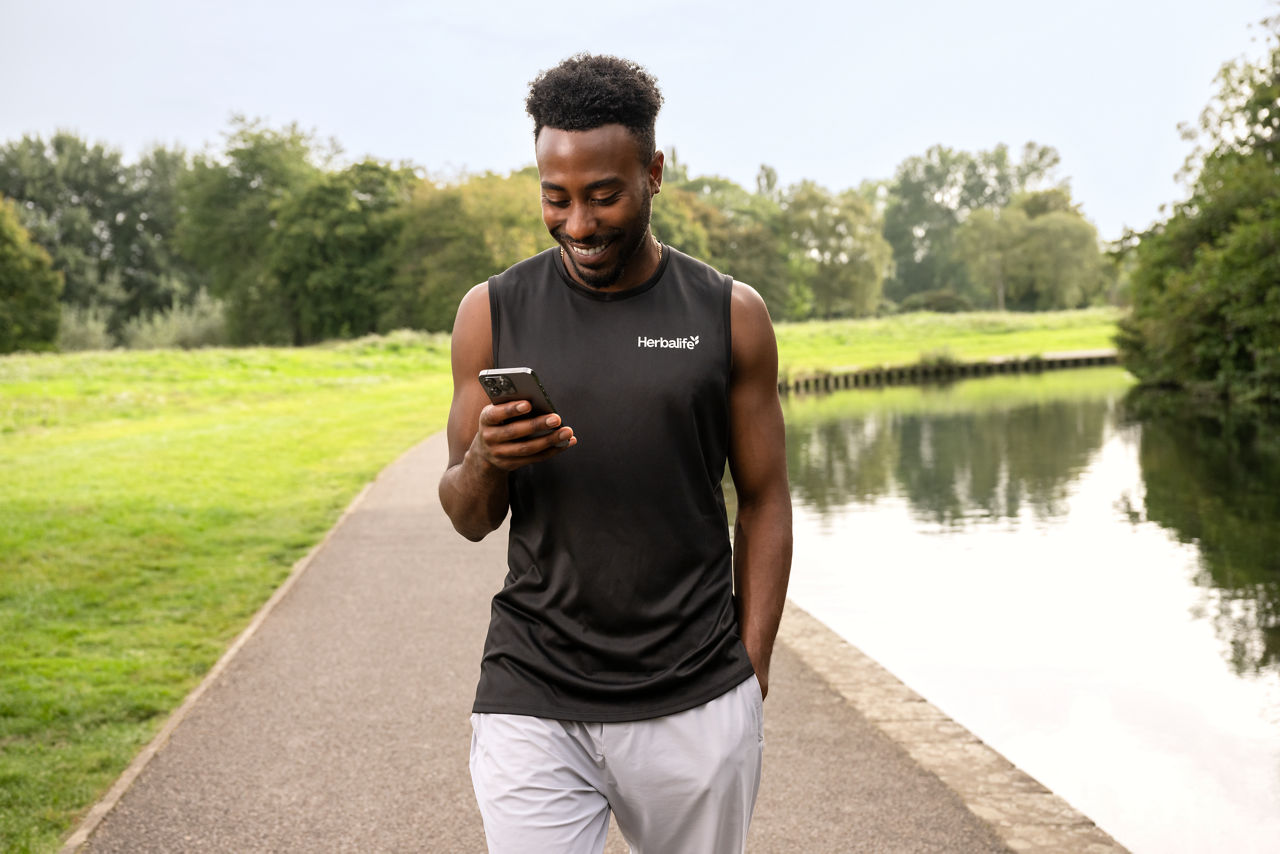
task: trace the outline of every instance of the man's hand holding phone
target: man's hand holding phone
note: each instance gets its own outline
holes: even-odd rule
[[[477,432],[472,448],[493,466],[508,472],[529,464],[551,458],[577,443],[572,427],[565,427],[536,375],[528,368],[488,370],[481,372],[479,379],[492,402],[481,410]]]

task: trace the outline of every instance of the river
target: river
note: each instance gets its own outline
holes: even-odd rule
[[[1139,420],[1126,414],[1127,374],[1117,368],[963,381],[946,387],[907,387],[790,398],[785,404],[797,543],[789,597],[1136,852],[1280,852],[1280,441],[1265,431],[1175,420]]]

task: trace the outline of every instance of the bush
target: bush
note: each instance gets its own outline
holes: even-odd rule
[[[58,349],[65,352],[74,351],[109,350],[116,344],[108,329],[109,310],[94,306],[84,308],[62,305],[61,318],[57,342]]]
[[[948,313],[971,311],[974,307],[969,299],[950,290],[931,290],[910,295],[903,300],[899,310],[904,313],[919,311],[926,311]]]
[[[393,353],[422,350],[449,353],[450,338],[447,333],[405,329],[399,329],[383,334],[373,334],[354,339],[343,339],[331,340],[323,345],[344,352],[353,352],[363,355],[389,352]]]
[[[132,319],[125,324],[121,335],[123,343],[130,349],[194,348],[225,345],[228,341],[224,303],[212,298],[202,288],[191,305],[176,305],[166,311]]]

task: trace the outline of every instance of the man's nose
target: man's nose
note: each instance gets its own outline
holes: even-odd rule
[[[573,241],[585,241],[594,235],[597,223],[594,212],[588,204],[571,204],[564,227],[566,235]]]

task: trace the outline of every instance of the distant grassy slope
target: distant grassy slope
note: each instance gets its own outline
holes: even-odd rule
[[[915,313],[884,318],[777,324],[781,371],[784,376],[837,368],[914,364],[926,356],[943,354],[959,360],[975,360],[1001,356],[1026,356],[1051,352],[1111,348],[1117,321],[1121,314],[1117,309],[1094,309],[1030,314],[989,312],[962,314]]]

